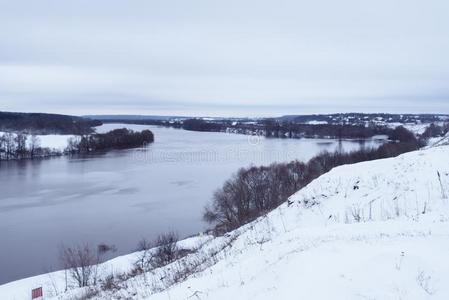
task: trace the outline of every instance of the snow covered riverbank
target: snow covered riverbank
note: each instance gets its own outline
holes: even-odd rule
[[[449,287],[446,283],[449,273],[449,261],[445,259],[449,250],[449,145],[406,154],[396,158],[339,167],[322,176],[291,197],[290,201],[267,215],[222,237],[213,239],[206,237],[189,240],[197,251],[174,263],[150,273],[139,275],[128,279],[119,290],[100,291],[94,299],[191,299],[384,299],[448,299]],[[28,299],[31,288],[43,286],[48,299],[70,299],[84,294],[86,289],[71,289],[68,293],[64,293],[63,271],[14,282],[0,286],[0,294],[7,299]],[[105,274],[125,272],[130,269],[138,253],[108,261],[103,269]],[[195,265],[196,269],[186,280],[170,281],[165,277],[178,272],[187,265]]]
[[[68,140],[73,137],[75,136],[73,135],[59,135],[56,134],[52,135],[37,135],[33,136],[36,137],[40,147],[49,149],[61,152],[66,148],[68,144]],[[28,141],[28,145],[31,135],[27,135]],[[6,133],[7,132],[1,132],[0,130],[0,136]]]

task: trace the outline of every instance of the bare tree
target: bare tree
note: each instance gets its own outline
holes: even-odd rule
[[[27,150],[26,144],[27,140],[27,135],[20,133],[18,133],[14,139],[16,146],[16,154],[17,158],[22,158],[26,156]]]
[[[67,146],[65,150],[67,152],[72,154],[79,153],[80,151],[80,145],[79,147],[80,141],[80,137],[69,137],[67,141]]]
[[[69,273],[73,280],[75,280],[79,287],[85,287],[96,283],[98,266],[102,262],[101,258],[101,254],[97,251],[94,250],[87,244],[70,247],[61,246],[60,251],[60,260],[63,267],[68,270]]]
[[[8,132],[3,135],[4,140],[4,145],[5,149],[6,159],[9,159],[15,156],[15,152],[16,148],[14,138],[14,134],[10,132]]]
[[[33,158],[35,157],[36,153],[40,147],[40,140],[37,136],[33,134],[30,139],[29,148],[30,153],[30,157]]]
[[[6,140],[5,135],[0,135],[0,160],[2,159],[6,159]]]

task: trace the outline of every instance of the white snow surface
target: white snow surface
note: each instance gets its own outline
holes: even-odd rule
[[[92,299],[147,299],[151,300],[174,299],[206,299],[210,300],[247,299],[267,300],[284,299],[449,299],[449,181],[449,146],[442,146],[405,154],[399,157],[338,167],[317,179],[291,197],[290,202],[282,205],[267,215],[222,237],[214,238],[204,236],[188,239],[186,247],[198,249],[196,254],[191,254],[182,259],[156,271],[127,280],[125,289],[101,292]],[[31,288],[43,285],[46,299],[71,299],[75,296],[81,296],[85,290],[75,289],[63,293],[63,271],[25,279],[0,286],[0,296],[4,299],[29,299]],[[186,265],[196,262],[202,257],[206,262],[185,280],[173,285],[165,285],[163,278]],[[139,252],[106,262],[104,269],[110,273],[129,270]]]
[[[46,148],[55,149],[60,151],[64,151],[68,144],[68,140],[73,137],[76,137],[73,135],[38,135],[37,137],[39,138],[41,147]]]
[[[408,130],[412,132],[416,135],[420,135],[424,133],[427,128],[428,127],[432,124],[430,123],[417,123],[419,124],[411,123],[401,123],[398,122],[394,123],[387,123],[387,127],[388,126],[393,129],[399,126],[402,126]],[[435,122],[436,125],[440,125],[444,124],[444,122]]]
[[[312,125],[322,125],[324,124],[325,125],[329,123],[326,121],[321,121],[313,120],[308,122],[307,123],[307,124]]]
[[[52,135],[36,135],[36,138],[37,136],[39,142],[39,146],[43,148],[49,148],[49,149],[58,151],[62,152],[67,147],[69,138],[74,137],[74,135],[59,135],[56,134]],[[27,136],[28,140],[28,144],[29,144],[31,136],[32,135]],[[0,132],[0,135],[4,134],[6,132]]]
[[[443,137],[435,138],[431,138],[429,142],[429,145],[434,147],[439,146],[449,145],[449,133],[448,133]]]

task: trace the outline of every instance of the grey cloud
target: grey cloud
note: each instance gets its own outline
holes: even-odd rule
[[[449,3],[441,0],[426,2],[415,0],[365,2],[352,0],[338,1],[211,1],[199,0],[131,1],[104,0],[94,1],[30,1],[0,1],[0,86],[0,109],[67,112],[72,113],[121,113],[125,110],[130,113],[180,113],[219,115],[251,115],[335,111],[425,111],[448,112],[449,46],[449,20],[446,15]]]

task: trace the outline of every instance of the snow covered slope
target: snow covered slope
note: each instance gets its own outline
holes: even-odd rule
[[[313,182],[291,198],[292,205],[283,205],[264,218],[239,230],[239,234],[225,258],[202,274],[176,286],[167,293],[157,294],[147,299],[193,299],[192,295],[199,295],[199,299],[427,299],[449,299],[449,262],[446,258],[449,253],[449,214],[448,205],[449,179],[449,146],[406,154],[397,158],[370,162],[336,168]]]
[[[322,176],[291,197],[290,201],[267,215],[222,237],[213,239],[204,237],[195,247],[198,251],[164,268],[128,279],[119,290],[101,291],[92,299],[206,299],[210,300],[249,299],[267,300],[282,299],[449,299],[449,168],[449,145],[406,154],[399,157],[339,167]],[[55,299],[69,299],[74,296],[81,296],[85,290],[73,290],[69,293],[63,294],[60,279],[54,280],[51,285],[46,274],[38,280],[34,279],[32,285],[44,285],[49,296],[53,295]],[[27,279],[0,287],[0,295],[9,295],[10,299],[27,299],[20,296],[18,290],[29,288],[31,279]]]
[[[449,133],[448,133],[442,138],[433,138],[433,142],[430,144],[435,147],[440,146],[449,145]]]

